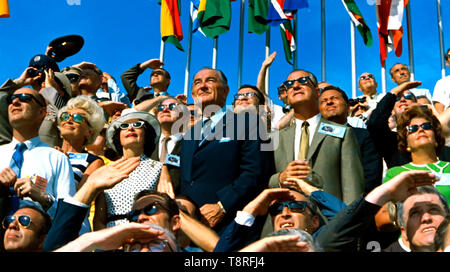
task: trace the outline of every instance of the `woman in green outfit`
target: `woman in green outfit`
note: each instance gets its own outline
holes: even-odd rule
[[[437,156],[445,145],[445,139],[442,132],[442,127],[439,121],[434,115],[430,109],[422,106],[413,106],[402,114],[398,121],[397,127],[398,139],[398,145],[399,151],[407,155],[411,154],[411,163],[391,168],[387,172],[384,181],[385,183],[400,173],[405,171],[416,170],[425,170],[434,173],[441,178],[435,185],[438,191],[444,195],[450,201],[450,162],[440,161]]]

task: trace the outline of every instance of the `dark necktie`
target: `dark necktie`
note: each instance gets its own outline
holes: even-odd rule
[[[165,136],[162,140],[161,152],[160,161],[160,162],[165,163],[167,155],[167,144],[170,139],[170,136],[166,137]]]
[[[16,173],[18,179],[19,177],[20,179],[21,170],[23,163],[23,153],[27,147],[24,143],[18,143],[16,146],[15,151],[13,154],[10,164],[11,169]],[[19,199],[17,195],[14,191],[13,185],[9,188],[11,196],[11,200],[10,205],[11,203],[11,211],[14,212],[19,209]]]
[[[305,121],[302,125],[302,131],[301,136],[299,153],[298,158],[300,160],[305,160],[307,156],[309,147],[309,133],[308,126],[309,128],[309,123]]]

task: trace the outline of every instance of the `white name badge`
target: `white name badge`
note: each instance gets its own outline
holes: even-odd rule
[[[176,155],[168,154],[167,154],[166,158],[166,162],[164,163],[178,167],[180,167],[180,157]]]
[[[347,128],[346,127],[338,126],[332,124],[326,123],[321,123],[319,127],[318,132],[324,134],[340,138],[343,138],[345,134]]]
[[[88,156],[88,154],[84,153],[76,153],[68,152],[69,158],[69,159],[82,160],[86,160]]]

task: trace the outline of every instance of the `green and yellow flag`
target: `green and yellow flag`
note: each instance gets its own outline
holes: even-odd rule
[[[180,23],[179,0],[161,0],[161,24],[160,28],[162,40],[165,42],[173,43],[179,50],[184,51],[183,47],[181,46],[180,42],[183,38],[182,28]]]
[[[269,29],[269,25],[267,23],[267,16],[269,5],[267,0],[249,0],[248,5],[249,9],[248,14],[248,32],[251,33],[261,34],[265,32]]]
[[[0,0],[0,17],[4,17],[5,18],[10,16],[9,9],[8,0]]]
[[[203,32],[206,36],[210,38],[214,38],[222,34],[227,32],[230,28],[231,18],[231,0],[201,0],[200,3],[197,17],[201,28]]]

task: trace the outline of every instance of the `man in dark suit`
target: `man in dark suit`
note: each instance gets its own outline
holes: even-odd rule
[[[181,193],[190,196],[199,207],[205,222],[216,231],[220,232],[234,217],[236,211],[242,207],[262,190],[265,185],[261,177],[264,155],[260,150],[260,141],[257,134],[257,118],[247,113],[241,114],[236,114],[226,109],[225,104],[229,89],[225,75],[219,70],[208,68],[203,68],[194,76],[192,91],[192,96],[196,104],[202,111],[203,119],[195,124],[191,129],[187,131],[182,140],[181,155]]]
[[[347,122],[347,118],[349,109],[348,98],[345,92],[339,88],[334,86],[328,86],[323,88],[319,99],[320,111],[321,115],[326,119],[352,128],[357,139],[361,154],[364,171],[365,185],[365,193],[369,192],[377,186],[381,185],[382,179],[382,169],[383,171],[382,159],[376,150],[372,139],[366,129],[352,127]]]

